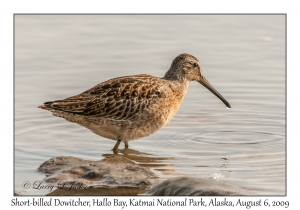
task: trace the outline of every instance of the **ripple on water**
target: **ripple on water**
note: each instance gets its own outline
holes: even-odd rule
[[[248,188],[259,190],[264,194],[269,190],[261,191],[260,186],[267,182],[283,181],[285,172],[284,168],[285,162],[285,150],[283,149],[285,145],[285,136],[276,133],[243,131],[234,131],[200,132],[201,128],[195,127],[180,129],[172,127],[166,127],[157,133],[138,142],[143,146],[142,150],[148,147],[153,149],[152,155],[161,154],[165,156],[174,157],[168,161],[175,166],[178,173],[187,174],[192,174],[199,177],[204,177],[221,178],[215,174],[221,174],[223,179],[237,183],[241,186],[246,184],[243,182],[238,183],[236,179],[243,180],[248,180],[255,176],[255,180],[249,182]],[[274,191],[275,195],[283,186],[272,187],[278,191]],[[278,178],[274,178],[274,174],[278,174]],[[253,184],[254,182],[259,184]]]
[[[206,133],[201,135],[201,141],[205,143],[214,144],[233,144],[237,145],[242,144],[260,144],[266,146],[276,146],[277,144],[281,145],[284,141],[285,137],[279,134],[270,133],[262,132],[239,131],[238,131],[217,131],[219,132]],[[272,144],[268,144],[271,143],[272,141]]]

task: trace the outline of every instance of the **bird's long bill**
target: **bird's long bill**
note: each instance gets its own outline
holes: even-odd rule
[[[231,108],[230,104],[229,104],[223,96],[208,82],[205,77],[201,76],[203,77],[199,80],[197,81],[209,90],[216,96],[229,108]]]

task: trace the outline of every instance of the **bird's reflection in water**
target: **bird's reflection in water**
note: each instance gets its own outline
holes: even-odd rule
[[[174,165],[170,163],[170,160],[175,160],[175,158],[173,157],[158,157],[148,153],[142,152],[133,149],[127,148],[123,148],[125,149],[119,149],[119,155],[122,155],[127,158],[133,161],[137,164],[143,167],[148,167],[154,169],[163,173],[162,175],[169,175],[170,173],[174,173]],[[104,157],[114,156],[116,154],[103,154]]]

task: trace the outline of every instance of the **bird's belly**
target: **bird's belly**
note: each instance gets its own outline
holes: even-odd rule
[[[98,119],[92,119],[86,118],[79,121],[72,121],[68,120],[68,121],[77,123],[87,128],[96,134],[101,136],[113,140],[117,140],[120,136],[122,139],[122,141],[126,142],[134,140],[148,136],[152,134],[161,128],[165,123],[161,120],[154,123],[146,122],[140,122],[124,121],[105,119],[100,118]]]
[[[172,119],[178,108],[173,105],[173,110],[168,105],[164,107],[157,105],[157,107],[154,105],[151,110],[145,110],[137,115],[132,119],[124,120],[120,120],[107,118],[97,117],[99,118],[70,114],[65,112],[55,111],[51,112],[54,116],[61,117],[70,122],[76,123],[82,126],[87,128],[96,134],[109,139],[116,140],[121,137],[124,142],[126,142],[148,136],[152,134],[158,130],[168,122]]]
[[[117,140],[120,136],[125,143],[129,141],[134,140],[148,136],[152,134],[158,130],[168,122],[165,116],[156,115],[155,117],[147,120],[143,117],[139,119],[136,118],[131,120],[117,120],[104,118],[92,119],[86,119],[82,125],[89,129],[100,136],[114,140]]]

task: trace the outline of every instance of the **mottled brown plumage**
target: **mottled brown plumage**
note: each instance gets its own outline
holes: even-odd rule
[[[195,80],[202,84],[223,101],[226,106],[230,108],[229,104],[209,83],[202,74],[199,61],[194,56],[187,54],[181,54],[175,58],[170,67],[163,78],[159,78],[145,74],[121,77],[116,78],[103,82],[80,94],[61,100],[47,102],[38,107],[50,111],[56,116],[61,117],[71,122],[77,123],[91,130],[98,135],[114,140],[118,140],[113,151],[117,151],[120,141],[123,141],[127,145],[128,141],[144,137],[153,133],[169,122],[177,111],[183,99],[188,87],[189,82]]]

